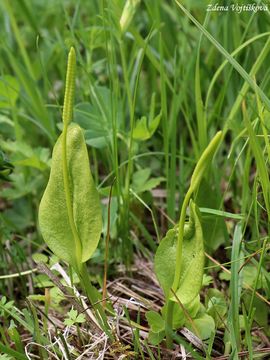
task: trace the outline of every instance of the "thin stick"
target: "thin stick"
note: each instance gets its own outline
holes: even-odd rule
[[[214,263],[220,267],[221,269],[229,274],[231,274],[231,271],[229,270],[216,260],[212,257],[209,254],[205,253],[205,256],[209,259]],[[255,293],[258,298],[259,298],[268,305],[270,306],[270,301],[269,301],[264,297],[257,291]],[[251,291],[255,290],[251,287],[251,286],[244,282],[243,281],[243,285],[248,289]]]
[[[171,292],[172,292],[176,299],[178,304],[182,310],[184,314],[184,315],[188,321],[191,325],[193,330],[194,330],[195,335],[201,340],[200,337],[199,332],[193,320],[187,310],[182,303],[174,290],[171,287]]]
[[[74,307],[78,312],[78,313],[82,313],[84,312],[84,308],[76,301],[74,295],[70,293],[67,289],[61,282],[55,274],[51,271],[47,265],[43,263],[39,263],[37,266],[37,270],[42,273],[46,274],[50,279],[61,291],[67,299]],[[86,311],[86,315],[88,319],[93,327],[95,331],[101,334],[101,330],[93,321]]]
[[[109,195],[108,210],[107,230],[106,236],[105,249],[104,269],[103,287],[102,296],[102,305],[104,309],[106,308],[107,288],[107,280],[108,260],[109,248],[110,228],[110,224],[111,202],[113,186],[116,179],[115,177],[112,182]]]

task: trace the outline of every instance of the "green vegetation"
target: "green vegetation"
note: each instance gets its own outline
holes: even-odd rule
[[[0,44],[0,289],[0,359],[170,359],[174,358],[215,359],[265,359],[269,357],[269,313],[270,297],[269,254],[270,186],[269,175],[270,143],[270,77],[269,64],[270,50],[269,13],[265,11],[207,11],[208,1],[116,0],[112,1],[38,0],[3,0],[0,4],[1,39]]]

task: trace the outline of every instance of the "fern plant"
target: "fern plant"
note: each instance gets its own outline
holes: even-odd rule
[[[191,319],[196,317],[199,313],[200,309],[200,301],[199,294],[202,284],[204,269],[204,243],[200,212],[193,197],[200,185],[200,183],[208,168],[216,151],[220,144],[222,139],[222,133],[220,130],[211,141],[201,156],[195,168],[191,179],[190,186],[185,196],[181,210],[179,221],[174,228],[168,231],[166,235],[161,241],[155,255],[155,270],[156,274],[165,296],[166,301],[161,315],[152,311],[146,314],[151,329],[150,336],[150,340],[156,344],[163,340],[166,333],[167,344],[168,348],[172,346],[172,329],[181,327],[186,322],[191,322],[194,327],[194,323]],[[186,214],[188,206],[190,211],[189,219],[186,223]],[[193,330],[198,333],[196,328]]]

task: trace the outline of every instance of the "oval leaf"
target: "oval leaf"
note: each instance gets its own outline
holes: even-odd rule
[[[200,309],[201,305],[200,300],[200,296],[198,295],[187,305],[185,305],[185,313],[178,303],[174,305],[173,314],[173,329],[178,329],[184,326],[185,324],[190,322],[190,318],[194,319],[198,313]],[[162,315],[166,320],[166,315],[167,307],[166,305],[164,305],[161,311]],[[188,314],[189,316],[186,315]]]
[[[68,126],[67,137],[67,158],[69,177],[69,182],[72,204],[74,221],[80,240],[80,244],[77,244],[72,234],[67,211],[63,177],[62,156],[62,135],[58,138],[53,151],[51,172],[48,184],[41,201],[39,211],[39,222],[41,231],[45,241],[51,250],[60,258],[75,266],[88,260],[92,255],[98,244],[102,228],[101,208],[98,194],[90,171],[88,154],[81,128],[78,125],[72,124]],[[81,259],[76,259],[75,250],[78,245],[81,247]]]
[[[191,223],[194,226],[192,235],[188,225],[185,225],[185,230],[184,235],[180,283],[179,287],[176,293],[177,296],[183,305],[187,305],[198,295],[201,288],[204,266],[204,257],[203,236],[200,218],[199,210],[195,203],[191,201],[190,204],[190,216],[192,220]],[[166,297],[170,296],[170,290],[172,286],[174,278],[176,258],[176,249],[178,230],[178,224],[173,229],[169,230],[166,235],[162,240],[157,250],[155,257],[155,272]],[[178,300],[174,297],[169,298],[174,301]]]
[[[215,324],[214,320],[211,316],[206,313],[202,313],[198,318],[193,319],[193,324],[186,323],[186,326],[189,330],[194,331],[194,327],[196,329],[201,340],[205,340],[211,338],[213,332],[214,334],[215,330]]]
[[[177,231],[175,226],[174,228],[169,230],[166,235],[161,241],[156,252],[154,262],[155,273],[162,288],[166,298],[168,298],[170,291],[174,278],[175,267],[176,257],[176,251]]]
[[[151,310],[146,312],[146,317],[149,325],[152,331],[156,333],[165,330],[165,321],[160,314],[154,311]]]
[[[184,236],[183,247],[181,274],[179,287],[176,293],[177,298],[184,304],[188,304],[199,294],[202,284],[203,275],[204,271],[204,245],[203,234],[200,217],[200,213],[199,209],[195,203],[192,200],[190,203],[190,215],[193,220],[195,226],[195,230],[193,236],[187,240]],[[177,301],[173,296],[172,300]]]

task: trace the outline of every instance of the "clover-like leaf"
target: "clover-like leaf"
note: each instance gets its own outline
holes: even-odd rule
[[[165,321],[162,316],[158,313],[154,311],[150,311],[146,312],[146,316],[150,329],[148,340],[152,345],[158,345],[163,339],[165,335]]]
[[[151,310],[146,313],[146,317],[149,325],[150,325],[152,331],[156,333],[159,332],[163,331],[165,328],[165,322],[161,315],[157,312]]]
[[[148,122],[146,116],[144,116],[136,122],[135,127],[133,133],[133,138],[136,140],[142,141],[150,139],[153,135],[158,127],[159,124],[161,119],[161,113],[158,114],[158,115]]]
[[[67,317],[64,321],[64,324],[68,326],[71,326],[75,324],[84,323],[85,321],[85,315],[83,314],[78,314],[78,311],[74,309],[72,309],[67,313]]]
[[[156,332],[156,333],[150,330],[149,333],[148,338],[148,342],[153,345],[156,346],[161,343],[165,336],[165,330],[164,330],[160,332]]]

